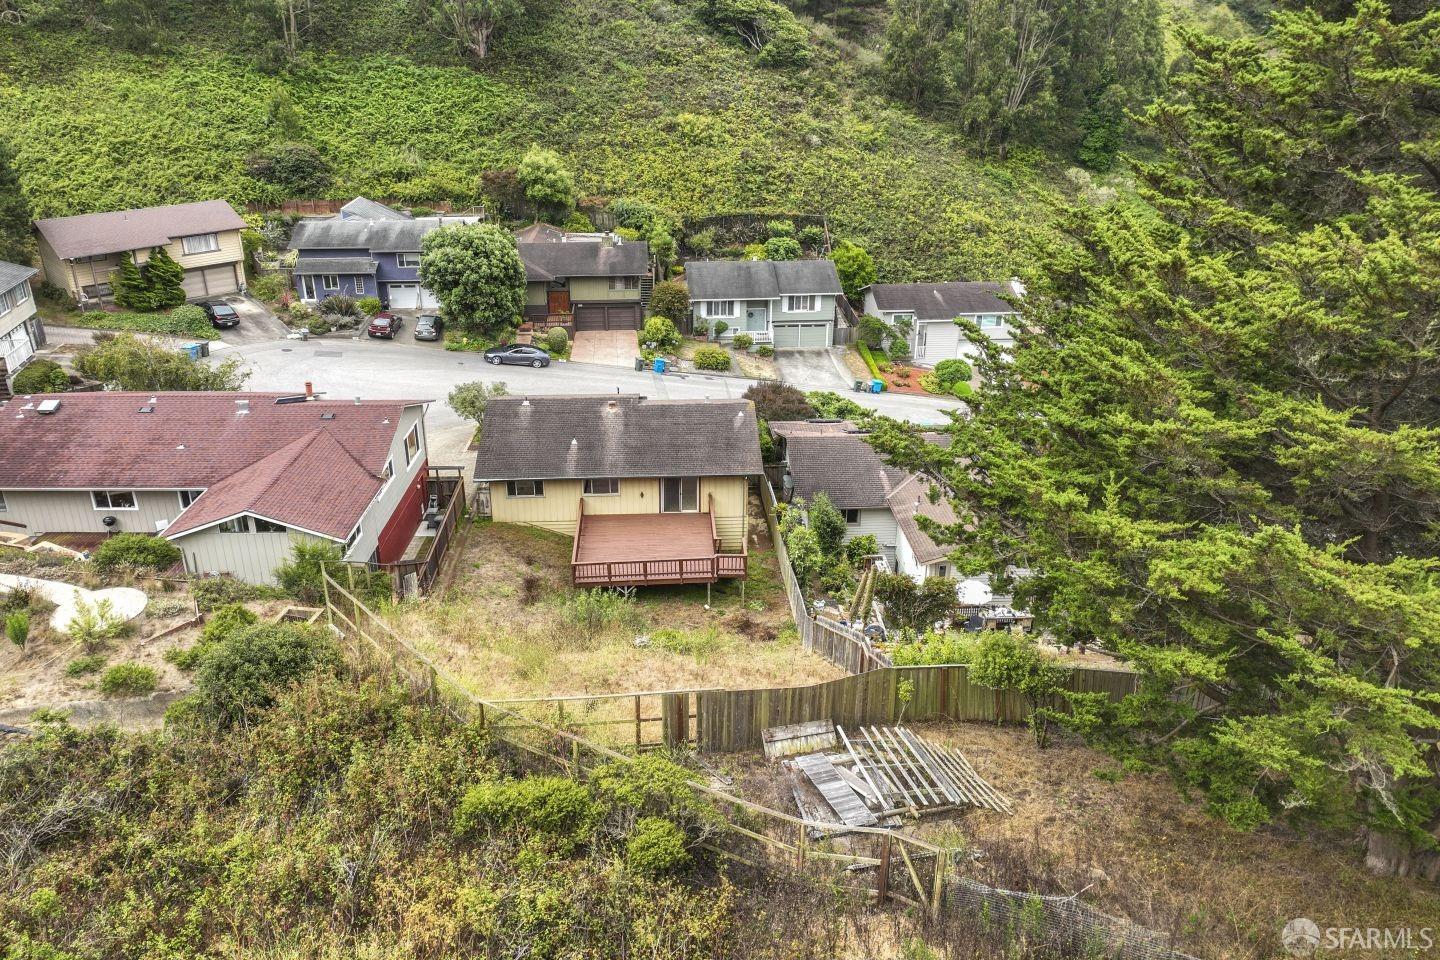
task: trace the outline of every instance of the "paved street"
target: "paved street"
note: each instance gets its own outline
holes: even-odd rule
[[[488,366],[478,354],[445,351],[411,343],[328,337],[320,340],[212,345],[212,358],[238,357],[246,362],[251,372],[248,389],[301,391],[306,380],[330,397],[407,398],[436,401],[426,421],[437,462],[462,463],[472,426],[455,415],[443,402],[450,389],[459,383],[477,380],[506,382],[510,392],[539,394],[636,393],[651,397],[680,399],[739,398],[754,381],[740,378],[686,374],[659,375],[620,367],[567,362],[540,369]],[[958,404],[937,398],[845,392],[845,396],[888,415],[921,423],[940,423]],[[834,389],[832,382],[812,386],[796,384],[804,389]]]

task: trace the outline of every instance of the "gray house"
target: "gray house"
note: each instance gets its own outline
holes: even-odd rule
[[[1002,348],[1008,349],[1014,341],[1013,322],[1018,310],[1003,297],[1023,297],[1024,287],[1017,279],[1007,283],[987,282],[963,282],[888,284],[874,284],[864,289],[864,311],[891,323],[900,320],[911,321],[910,345],[912,357],[917,364],[932,366],[942,360],[975,355],[978,351],[953,321],[962,317],[972,321]]]
[[[721,336],[728,339],[741,332],[750,335],[755,342],[772,343],[776,349],[821,349],[833,346],[837,299],[843,294],[834,263],[828,260],[760,261],[697,261],[687,264],[686,274],[692,310],[692,321],[705,320],[713,330],[717,321],[724,321],[728,328]]]
[[[35,302],[29,282],[38,272],[32,267],[0,261],[0,400],[8,397],[8,388],[15,374],[32,359],[36,348],[44,344],[44,332],[37,315]]]

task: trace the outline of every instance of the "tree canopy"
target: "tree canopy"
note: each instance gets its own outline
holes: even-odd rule
[[[442,227],[426,235],[421,242],[420,282],[437,296],[447,319],[469,332],[496,338],[515,327],[524,305],[525,271],[514,236],[501,227],[489,224],[464,224]]]
[[[235,391],[241,389],[249,376],[237,358],[229,358],[212,365],[193,359],[186,354],[154,341],[131,333],[122,333],[109,338],[78,355],[75,360],[75,368],[83,376],[102,383],[109,389],[141,391],[169,390],[190,391]]]
[[[1440,790],[1434,745],[1440,675],[1440,341],[1439,115],[1433,110],[1440,12],[1398,23],[1381,3],[1362,0],[1341,20],[1304,9],[1279,13],[1264,41],[1184,37],[1192,69],[1178,79],[1175,98],[1148,111],[1146,123],[1167,148],[1164,159],[1140,166],[1141,200],[1073,212],[1066,225],[1074,242],[1051,250],[1023,308],[1022,333],[1011,357],[989,348],[978,362],[984,383],[945,449],[886,425],[876,445],[937,481],[967,522],[934,533],[952,544],[961,568],[1002,578],[1012,564],[1033,570],[1015,594],[1061,642],[1098,641],[1142,671],[1146,690],[1120,709],[1091,703],[1112,742],[1169,765],[1185,783],[1206,793],[1214,812],[1243,827],[1281,816],[1355,828],[1368,836],[1367,862],[1378,871],[1436,875]]]
[[[533,146],[523,157],[517,169],[517,177],[525,196],[538,212],[558,222],[563,221],[574,210],[577,194],[574,176],[557,152]]]

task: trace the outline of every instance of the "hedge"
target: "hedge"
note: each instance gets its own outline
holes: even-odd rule
[[[870,349],[863,341],[857,341],[857,350],[864,361],[873,379],[882,379],[881,373]]]
[[[55,321],[55,325],[91,329],[171,335],[197,340],[212,340],[220,338],[208,319],[195,319],[187,310],[177,319],[173,313],[142,313],[91,311],[83,313],[68,314],[61,320]]]

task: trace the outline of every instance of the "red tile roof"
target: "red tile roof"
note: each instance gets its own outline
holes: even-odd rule
[[[62,394],[56,412],[42,415],[35,407],[43,397],[20,397],[0,406],[0,489],[207,489],[165,533],[172,536],[242,513],[254,513],[283,524],[341,539],[348,535],[383,482],[380,476],[405,409],[422,401],[316,401],[276,404],[276,399],[292,395],[269,393],[108,393]]]

